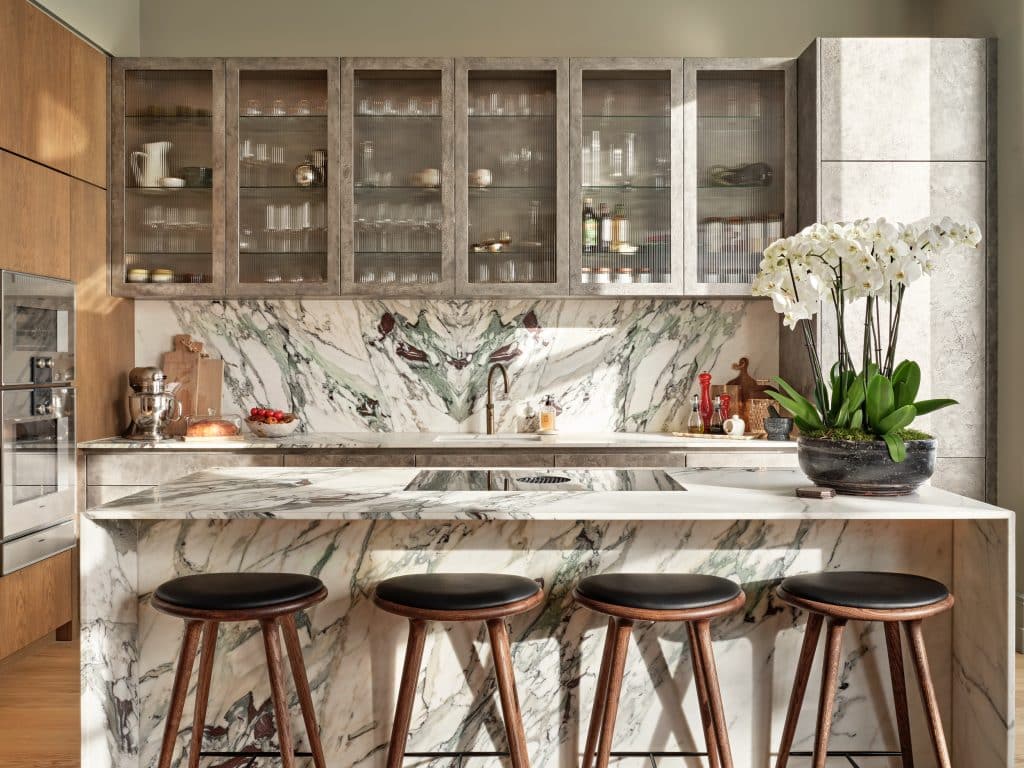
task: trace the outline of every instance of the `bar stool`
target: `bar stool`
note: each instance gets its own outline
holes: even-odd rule
[[[948,610],[953,606],[954,598],[942,583],[915,575],[879,572],[837,571],[795,576],[784,579],[776,591],[783,602],[810,612],[797,667],[796,675],[775,768],[786,768],[790,755],[813,756],[813,768],[824,768],[828,756],[845,757],[853,766],[855,757],[901,756],[903,768],[913,768],[912,745],[899,625],[905,629],[917,675],[933,747],[940,768],[950,768],[950,762],[921,628],[922,620]],[[841,645],[844,628],[848,620],[883,622],[894,698],[900,746],[900,751],[844,752],[829,753],[827,749],[841,661]],[[813,753],[790,753],[823,620],[827,617],[826,647]]]
[[[279,631],[282,630],[315,767],[326,767],[294,615],[324,600],[328,592],[319,579],[308,575],[275,573],[215,573],[185,576],[163,583],[153,592],[152,605],[157,610],[186,620],[186,631],[173,684],[170,706],[165,725],[158,768],[170,768],[176,739],[201,634],[202,644],[191,741],[188,753],[188,767],[195,768],[199,765],[219,624],[223,622],[258,621],[261,626],[272,693],[282,764],[286,768],[295,768],[295,757],[282,672],[282,658]],[[248,756],[272,756],[253,753],[244,753]]]
[[[418,574],[395,577],[380,582],[375,589],[374,602],[383,610],[409,619],[409,634],[387,761],[387,768],[399,768],[404,757],[456,757],[505,755],[507,753],[409,753],[405,751],[424,646],[427,621],[451,622],[484,621],[487,625],[494,662],[512,768],[529,768],[527,745],[515,683],[506,618],[532,610],[544,600],[544,593],[540,583],[519,575],[474,574]]]
[[[745,595],[740,587],[730,580],[710,575],[686,574],[602,574],[583,578],[574,591],[575,600],[593,611],[609,616],[607,632],[582,764],[582,768],[590,768],[597,748],[597,768],[607,768],[611,756],[652,758],[663,756],[707,756],[711,768],[732,768],[733,764],[710,633],[710,620],[739,610],[745,604]],[[611,748],[630,635],[635,621],[670,622],[686,622],[706,749],[703,753],[612,752]]]

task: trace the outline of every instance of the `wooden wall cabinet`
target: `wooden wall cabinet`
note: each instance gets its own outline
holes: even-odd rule
[[[569,240],[570,294],[584,296],[679,295],[683,293],[683,190],[681,169],[683,164],[683,65],[680,59],[644,59],[601,58],[570,60],[570,213]],[[596,221],[596,242],[585,242],[583,212],[588,199],[594,213],[600,216],[603,206],[609,218]]]
[[[684,198],[684,291],[689,295],[749,297],[752,280],[756,276],[763,249],[775,240],[796,230],[796,66],[791,59],[707,59],[684,60],[685,144],[683,168]]]
[[[442,58],[357,58],[343,61],[344,80],[342,120],[346,146],[344,160],[348,168],[342,218],[342,268],[343,294],[354,296],[407,296],[449,298],[455,295],[455,256],[454,61]]]
[[[0,177],[4,184],[3,204],[0,204],[0,231],[5,232],[5,246],[2,258],[2,268],[66,279],[71,278],[70,249],[71,237],[69,215],[71,178],[19,156],[0,150]]]
[[[222,59],[116,59],[112,68],[111,277],[112,294],[142,298],[218,297],[225,296],[225,63]],[[165,176],[179,181],[163,182]]]
[[[0,105],[0,147],[101,187],[107,187],[107,98],[108,60],[106,56],[25,0],[7,0],[0,4]]]
[[[568,218],[569,165],[565,153],[568,143],[568,58],[509,59],[497,58],[469,58],[456,61],[455,84],[456,259],[456,294],[461,297],[567,296],[569,287],[568,250]]]
[[[229,59],[226,64],[226,278],[228,295],[265,297],[338,295],[340,287],[341,215],[342,201],[340,60],[333,58],[277,58],[273,59]]]

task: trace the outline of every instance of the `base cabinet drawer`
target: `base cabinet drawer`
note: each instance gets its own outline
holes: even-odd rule
[[[284,454],[284,467],[415,467],[415,458],[414,454],[397,455],[377,454],[369,452],[363,453],[353,452]]]
[[[691,468],[799,468],[796,452],[692,452],[687,454],[686,467]]]
[[[645,453],[565,453],[555,454],[553,466],[569,468],[650,468],[670,467],[681,468],[686,466],[686,453],[682,451],[664,451]]]
[[[519,468],[552,467],[554,458],[552,453],[524,453],[492,454],[484,454],[480,453],[470,454],[416,454],[415,458],[417,467],[432,467],[445,468],[450,467]]]
[[[87,461],[87,485],[156,485],[178,479],[195,472],[216,467],[282,467],[282,455],[277,453],[270,454],[215,452],[189,452],[174,453],[164,451],[157,453],[147,453],[89,454]]]

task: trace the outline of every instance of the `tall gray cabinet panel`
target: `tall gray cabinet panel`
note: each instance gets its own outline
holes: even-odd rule
[[[994,287],[989,265],[994,263],[995,222],[992,213],[992,144],[988,126],[991,42],[983,39],[856,39],[818,39],[799,60],[800,180],[799,218],[802,226],[816,220],[844,220],[877,216],[903,221],[946,215],[977,220],[985,236],[980,249],[941,265],[931,277],[914,283],[908,295],[900,337],[900,354],[918,359],[924,368],[923,396],[954,397],[961,405],[933,415],[924,425],[939,438],[936,485],[980,498],[994,496],[994,434],[990,404],[994,401]],[[823,357],[835,360],[835,328],[826,312],[819,330]],[[799,359],[792,338],[784,331],[783,362]],[[855,312],[847,332],[854,344],[859,337]]]

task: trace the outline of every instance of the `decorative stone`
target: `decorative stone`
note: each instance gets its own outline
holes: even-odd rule
[[[869,441],[831,440],[802,437],[798,440],[798,459],[801,469],[815,484],[833,488],[840,494],[870,496],[898,496],[912,493],[932,476],[935,467],[936,441],[933,439],[906,441],[907,456],[903,462],[894,462],[890,457],[886,443],[880,440]]]

